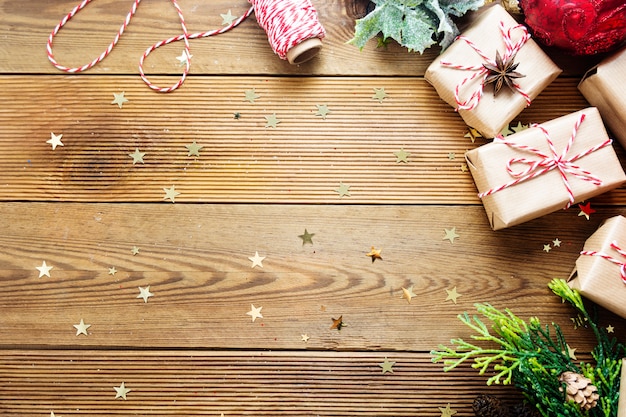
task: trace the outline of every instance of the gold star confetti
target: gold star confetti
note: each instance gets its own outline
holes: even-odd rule
[[[441,413],[441,417],[451,417],[458,412],[456,411],[451,409],[450,403],[448,403],[445,408],[438,407]]]
[[[148,286],[144,288],[138,286],[140,293],[136,298],[141,298],[145,301],[143,302],[146,303],[148,302],[148,298],[154,296],[154,294],[150,292],[150,286]]]
[[[543,247],[543,251],[547,253],[549,253],[552,248],[551,247],[549,244],[544,244]]]
[[[385,358],[384,362],[378,364],[382,369],[382,373],[384,374],[388,372],[393,373],[394,373],[393,369],[392,368],[395,364],[397,362],[391,361],[389,361],[385,356]]]
[[[590,215],[596,212],[596,210],[592,208],[591,207],[591,203],[589,202],[585,204],[578,204],[579,207],[581,211],[578,214],[578,216],[583,216],[588,220],[590,220]]]
[[[387,93],[386,93],[384,88],[374,88],[374,90],[375,94],[372,97],[373,100],[378,100],[380,104],[381,103],[382,103],[384,99],[388,97]]]
[[[128,154],[133,160],[133,165],[137,164],[135,163],[140,163],[144,164],[144,162],[143,157],[147,154],[144,152],[140,152],[138,148],[136,148],[134,152]]]
[[[552,242],[554,247],[560,247],[562,242],[557,238],[555,238]]]
[[[589,320],[586,318],[584,318],[579,314],[578,313],[577,317],[572,317],[569,319],[573,322],[575,331],[576,330],[580,327],[587,327],[586,322]]]
[[[466,163],[462,163],[464,164],[461,164],[460,169],[463,172],[468,172],[469,170],[469,168],[467,164]]]
[[[393,152],[396,157],[396,163],[400,163],[401,162],[406,163],[410,162],[408,161],[408,157],[412,154],[408,152],[407,152],[402,148],[401,147],[400,151]]]
[[[51,132],[51,138],[45,142],[52,146],[52,150],[55,150],[57,146],[64,146],[64,145],[61,141],[63,134],[57,135]]]
[[[413,292],[413,290],[414,286],[412,285],[408,288],[406,288],[402,287],[402,293],[403,291],[402,298],[403,298],[407,299],[408,303],[411,303],[411,299],[417,295]]]
[[[339,316],[337,319],[333,318],[331,318],[332,322],[333,322],[331,326],[330,327],[331,331],[333,329],[337,329],[339,332],[345,325],[345,324],[342,319],[342,316]]]
[[[517,125],[515,126],[511,126],[510,130],[511,129],[514,133],[517,133],[530,127],[528,126],[530,125],[525,125],[518,121]]]
[[[443,301],[447,301],[450,300],[455,304],[457,304],[457,298],[458,298],[462,295],[457,292],[457,288],[456,286],[451,290],[446,289],[447,296],[445,300]]]
[[[264,116],[266,120],[266,124],[265,127],[267,128],[271,127],[273,128],[277,128],[277,125],[282,122],[278,119],[277,118],[275,113],[271,114],[273,115],[268,116]]]
[[[453,244],[455,239],[460,237],[456,232],[456,227],[454,227],[450,229],[444,228],[445,234],[445,235],[442,240],[449,240],[451,244]]]
[[[42,263],[43,264],[35,269],[39,270],[39,277],[37,278],[40,278],[44,276],[51,277],[50,275],[50,271],[53,267],[47,265],[45,259]]]
[[[475,128],[469,127],[468,133],[467,133],[463,136],[470,139],[472,143],[475,143],[475,140],[479,138],[482,138],[482,136]]]
[[[253,323],[258,318],[263,318],[263,316],[261,313],[261,309],[264,307],[260,307],[256,308],[252,303],[251,306],[251,310],[245,314],[251,316]]]
[[[239,120],[241,118],[241,114],[240,112],[236,112],[233,114],[233,118],[236,120]]]
[[[133,248],[131,250],[132,255],[134,256],[138,254],[140,250],[137,246],[133,246]]]
[[[182,54],[175,58],[179,61],[179,65],[182,66],[186,66],[190,60],[193,56],[193,55],[188,54],[186,50],[183,50]]]
[[[51,411],[50,417],[55,417],[55,416],[54,412]]]
[[[366,256],[371,257],[372,261],[372,263],[374,263],[376,259],[380,259],[381,261],[383,260],[381,254],[382,249],[377,249],[373,246],[372,246],[369,253],[366,254]]]
[[[185,145],[188,151],[188,155],[186,156],[200,156],[199,151],[204,147],[202,146],[197,144],[195,140],[189,145]]]
[[[303,234],[298,236],[301,240],[302,238],[302,245],[304,246],[306,243],[313,244],[312,237],[316,234],[312,233],[309,233],[305,227],[305,230]]]
[[[608,325],[606,328],[607,333],[614,333],[614,327],[612,325]]]
[[[248,257],[248,258],[252,263],[252,264],[251,268],[254,268],[256,266],[263,268],[262,262],[266,257],[259,256],[258,251],[255,251],[255,255],[252,257]]]
[[[85,324],[83,319],[81,317],[80,323],[72,326],[76,328],[76,336],[83,334],[86,336],[88,335],[87,330],[87,329],[92,326],[89,324]]]
[[[578,349],[574,348],[571,348],[567,343],[566,345],[567,351],[567,355],[573,360],[577,360],[575,353],[575,351]]]
[[[229,9],[227,14],[221,14],[219,15],[223,18],[222,25],[228,25],[232,24],[233,21],[237,19],[237,16],[235,16],[231,14],[231,9],[230,11]]]
[[[506,126],[500,131],[500,135],[504,137],[508,136],[514,133],[515,132],[508,127],[510,126]]]
[[[250,103],[254,103],[256,99],[260,99],[260,95],[256,94],[255,89],[250,89],[252,90],[247,90],[244,92],[245,96],[245,101],[249,101]]]
[[[350,197],[351,195],[349,191],[349,188],[352,186],[340,182],[339,187],[333,191],[339,193],[339,197],[341,198],[345,196],[346,196]]]
[[[127,399],[126,396],[131,390],[129,388],[125,387],[125,383],[123,381],[119,387],[114,387],[116,394],[115,399],[119,398],[123,398],[125,400]]]
[[[314,115],[319,116],[323,117],[322,118],[322,119],[326,119],[326,117],[331,111],[329,110],[327,105],[316,105],[317,109],[317,113]]]
[[[301,337],[301,341],[306,342],[304,343],[308,343],[308,342],[310,338],[307,334],[302,334]]]
[[[108,271],[108,274],[110,275],[114,275],[118,272],[117,271],[115,267],[110,267]]]
[[[169,188],[163,188],[164,193],[165,191],[165,197],[164,195],[163,200],[170,199],[172,203],[175,203],[175,199],[177,196],[181,194],[181,193],[175,190],[175,186],[173,184],[172,187],[168,189]]]
[[[123,93],[113,93],[114,97],[114,100],[109,104],[117,104],[120,109],[122,108],[123,104],[129,101],[128,99],[124,97],[125,92],[121,92]]]
[[[456,156],[455,153],[451,152],[449,153],[448,154],[448,159],[451,160],[455,160]]]

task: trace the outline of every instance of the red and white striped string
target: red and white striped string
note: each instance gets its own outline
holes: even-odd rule
[[[254,12],[261,27],[267,32],[269,42],[273,49],[282,59],[286,59],[287,51],[295,45],[307,39],[315,37],[322,38],[325,34],[324,30],[319,21],[315,10],[309,0],[248,0],[252,5],[245,13],[226,26],[214,30],[189,34],[184,16],[177,0],[171,0],[172,4],[177,12],[183,33],[156,43],[150,47],[144,52],[139,61],[139,73],[142,80],[153,90],[166,93],[177,89],[183,84],[190,70],[190,61],[191,57],[189,40],[207,37],[221,34],[230,30],[237,26]],[[151,53],[160,47],[180,40],[184,41],[184,61],[185,67],[179,80],[170,87],[160,87],[149,80],[144,71],[144,62]],[[79,12],[94,0],[84,0],[70,11],[51,32],[46,45],[48,59],[57,69],[69,73],[79,73],[92,68],[106,58],[117,44],[136,12],[141,0],[133,0],[133,4],[124,21],[113,40],[100,55],[87,64],[77,67],[69,67],[59,64],[54,56],[52,48],[54,38],[65,25]]]
[[[567,155],[572,147],[580,126],[585,118],[585,114],[581,113],[574,126],[571,136],[562,152],[558,154],[551,137],[543,126],[534,124],[532,128],[539,128],[545,137],[550,151],[549,155],[535,148],[509,141],[500,136],[494,139],[494,143],[501,143],[521,151],[529,152],[535,155],[538,159],[514,158],[508,161],[506,167],[508,173],[514,180],[497,187],[478,194],[479,199],[516,185],[522,182],[533,179],[555,169],[558,170],[568,195],[568,202],[565,208],[569,208],[575,201],[575,197],[569,182],[568,174],[584,181],[588,181],[597,186],[602,185],[602,180],[591,173],[574,164],[574,162],[600,149],[611,145],[612,140],[608,139],[577,154],[569,157]],[[526,169],[517,172],[513,169],[514,164],[529,165]]]
[[[582,255],[597,256],[602,258],[617,265],[619,265],[620,269],[620,275],[623,283],[626,285],[626,251],[622,250],[615,240],[610,245],[618,254],[622,256],[622,260],[617,259],[610,255],[603,252],[597,251],[581,251],[580,254]]]
[[[489,70],[482,65],[467,66],[444,61],[440,61],[442,66],[465,71],[474,71],[473,73],[462,80],[455,88],[454,93],[457,106],[456,110],[473,110],[478,104],[483,95],[486,77],[489,75]],[[500,21],[499,27],[503,42],[505,46],[505,52],[501,56],[503,62],[505,62],[517,54],[531,36],[525,26],[520,24],[507,29],[504,26],[504,22]],[[497,66],[495,59],[489,57],[470,39],[464,36],[459,36],[456,40],[463,40],[487,63],[493,66]],[[461,89],[479,77],[482,77],[478,86],[466,100],[461,99]],[[530,96],[520,88],[519,84],[512,81],[512,84],[516,91],[526,100],[527,106],[531,103]],[[513,42],[512,33],[515,29],[521,31],[521,37],[515,42]]]
[[[309,0],[303,0],[296,2],[292,0],[248,0],[253,5],[258,22],[268,35],[268,39],[273,50],[281,59],[287,59],[287,52],[294,46],[305,40],[313,38],[318,38],[322,39],[325,35],[325,31],[321,24],[317,18],[317,14],[315,9]]]

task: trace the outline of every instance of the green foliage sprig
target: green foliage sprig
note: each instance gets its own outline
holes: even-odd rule
[[[475,10],[484,4],[484,0],[371,0],[375,5],[375,9],[365,17],[356,21],[354,37],[348,42],[362,49],[370,39],[382,33],[383,42],[390,38],[412,51],[422,52],[427,48],[438,42],[443,49],[450,45],[459,32],[452,17],[459,17],[471,10]]]
[[[577,364],[570,358],[568,346],[560,328],[557,324],[542,326],[538,318],[532,317],[526,322],[507,309],[502,311],[488,304],[475,304],[476,310],[492,324],[490,328],[477,316],[470,316],[467,312],[458,316],[461,321],[475,332],[471,342],[460,339],[452,339],[453,348],[441,345],[431,352],[433,362],[444,361],[444,371],[448,371],[467,361],[473,361],[471,366],[483,374],[491,369],[496,373],[487,380],[487,384],[512,384],[519,388],[530,402],[535,405],[544,417],[617,417],[621,361],[625,351],[624,346],[614,339],[610,339],[605,329],[598,327],[595,318],[588,313],[578,292],[570,288],[564,280],[554,279],[548,284],[551,290],[574,307],[595,335],[597,344],[591,353],[596,365],[582,362]],[[597,387],[600,398],[598,406],[586,412],[574,403],[566,401],[559,375],[566,371],[577,372],[590,379],[592,384]],[[497,347],[484,347],[485,342]]]

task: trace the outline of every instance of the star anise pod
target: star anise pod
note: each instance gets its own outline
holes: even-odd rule
[[[504,85],[515,91],[514,83],[513,79],[525,77],[526,76],[515,71],[519,64],[520,63],[514,63],[515,55],[517,54],[513,54],[505,62],[497,50],[496,53],[495,66],[484,62],[483,67],[489,71],[485,79],[484,84],[494,84],[494,98]]]

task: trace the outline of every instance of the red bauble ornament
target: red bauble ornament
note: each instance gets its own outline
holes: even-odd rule
[[[525,17],[525,22],[537,40],[545,45],[559,48],[576,55],[590,55],[608,51],[617,47],[626,40],[626,0],[518,0]]]

